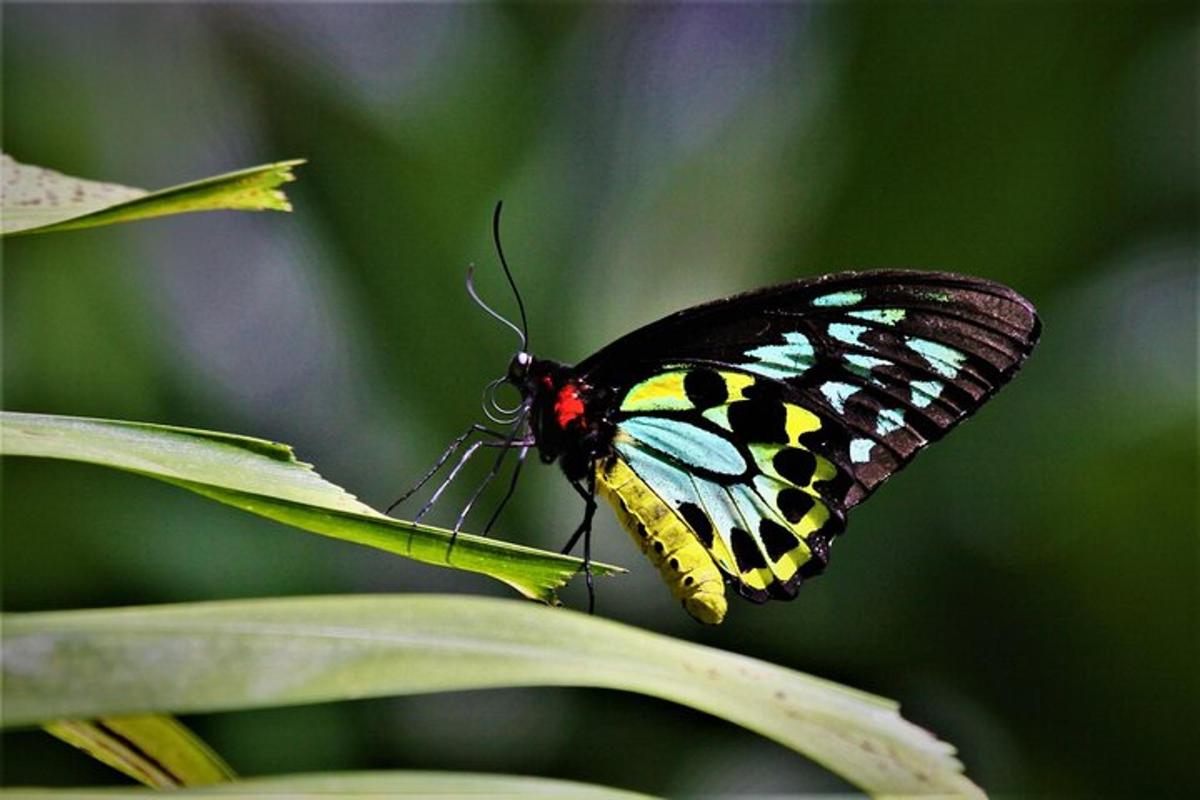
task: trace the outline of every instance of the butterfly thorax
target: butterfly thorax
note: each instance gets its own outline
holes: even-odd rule
[[[576,481],[586,478],[597,461],[611,457],[614,427],[608,415],[610,392],[593,386],[583,379],[572,367],[555,361],[537,359],[520,352],[510,366],[508,378],[530,403],[530,425],[543,463],[551,463],[557,460],[569,480]]]

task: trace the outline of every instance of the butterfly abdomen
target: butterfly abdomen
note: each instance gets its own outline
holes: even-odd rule
[[[613,506],[619,520],[659,571],[674,596],[680,600],[688,613],[699,621],[709,624],[719,624],[724,618],[727,608],[723,577],[708,553],[677,513],[662,501],[657,494],[620,459],[613,459],[610,464],[601,463],[596,466],[597,487]]]

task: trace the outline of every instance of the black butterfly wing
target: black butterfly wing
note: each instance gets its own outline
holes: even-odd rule
[[[1008,287],[983,279],[948,273],[886,270],[830,275],[767,288],[683,310],[622,337],[579,364],[576,372],[593,386],[608,388],[618,400],[646,378],[682,365],[724,367],[768,379],[759,384],[778,386],[779,400],[802,406],[833,424],[815,450],[850,477],[841,498],[829,498],[841,511],[857,504],[930,442],[936,440],[973,412],[1013,376],[1038,340],[1041,324],[1031,303]]]

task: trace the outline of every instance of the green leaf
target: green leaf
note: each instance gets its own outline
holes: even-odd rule
[[[169,716],[153,715],[137,715],[89,720],[65,720],[48,723],[44,727],[48,732],[140,782],[154,788],[174,788],[184,786],[202,786],[226,782],[235,779],[234,773],[220,757],[181,722]]]
[[[186,212],[212,210],[291,210],[291,206],[279,185],[295,179],[291,168],[303,163],[302,159],[288,160],[241,170],[152,192],[117,184],[96,182],[65,175],[45,168],[19,163],[7,154],[0,154],[0,179],[3,189],[0,211],[0,235],[76,229]]]
[[[2,620],[3,724],[24,726],[49,720],[145,713],[216,711],[389,695],[514,686],[590,686],[637,692],[690,706],[744,726],[804,754],[863,789],[878,794],[949,794],[982,796],[963,774],[950,746],[901,718],[894,703],[795,671],[581,614],[514,601],[429,595],[374,595],[234,601],[103,610],[8,614]]]
[[[567,781],[531,777],[468,773],[409,771],[379,771],[296,775],[246,779],[225,785],[171,791],[170,797],[235,797],[260,798],[266,796],[283,797],[356,798],[375,800],[390,797],[433,797],[524,798],[531,797],[580,798],[588,800],[633,800],[648,796],[621,790]],[[100,800],[118,795],[144,798],[164,796],[155,790],[122,788],[52,789],[13,788],[0,790],[0,796],[9,800],[20,798],[36,798],[40,800],[52,795],[58,800]]]
[[[388,518],[358,500],[346,490],[321,478],[310,465],[297,461],[289,446],[244,436],[142,423],[5,412],[0,413],[0,455],[41,457],[80,461],[133,472],[180,486],[216,500],[304,530],[369,546],[430,564],[484,574],[508,584],[527,597],[548,603],[557,602],[555,591],[580,572],[583,562],[563,555],[462,533],[454,539],[450,531]],[[593,575],[621,573],[621,568],[592,562]]]

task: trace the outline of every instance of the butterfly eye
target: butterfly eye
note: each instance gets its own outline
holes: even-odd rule
[[[530,366],[533,360],[532,356],[528,352],[521,351],[515,354],[509,365],[507,375],[507,380],[511,383],[519,386],[524,383]]]

